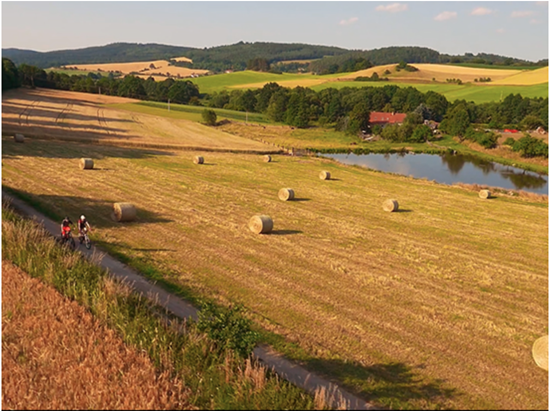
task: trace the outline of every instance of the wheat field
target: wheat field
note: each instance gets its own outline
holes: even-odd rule
[[[2,261],[2,409],[196,409],[189,405],[190,390],[179,379],[170,377],[168,372],[159,374],[152,362],[144,352],[128,347],[114,331],[106,328],[84,308],[60,295],[54,288],[32,278],[7,261]]]

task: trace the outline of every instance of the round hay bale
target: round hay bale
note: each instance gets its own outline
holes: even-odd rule
[[[319,175],[319,178],[322,180],[330,180],[331,176],[330,172],[326,171],[321,171]]]
[[[261,234],[270,233],[273,228],[273,222],[270,216],[262,215],[256,215],[251,218],[249,222],[249,227],[251,231],[257,234]]]
[[[79,164],[81,169],[93,169],[94,165],[94,163],[92,159],[88,158],[81,158]]]
[[[548,335],[546,335],[537,339],[533,345],[532,350],[532,354],[535,361],[538,366],[544,370],[548,371]]]
[[[383,203],[383,207],[384,211],[391,212],[397,211],[399,207],[398,201],[393,199],[388,199]]]
[[[279,190],[278,195],[279,199],[283,201],[286,201],[293,200],[295,196],[293,189],[289,188],[283,188]]]
[[[483,199],[487,199],[491,197],[491,194],[489,190],[484,189],[479,191],[479,197]]]
[[[136,217],[136,209],[134,205],[130,203],[114,203],[113,207],[114,217],[117,222],[124,222],[133,221]]]
[[[271,162],[272,159],[270,155],[264,155],[263,159],[265,163],[266,162]]]
[[[25,139],[24,135],[20,134],[15,134],[14,138],[15,142],[20,143],[24,143]]]
[[[204,158],[201,156],[195,156],[194,159],[194,163],[197,164],[203,164],[204,162]]]

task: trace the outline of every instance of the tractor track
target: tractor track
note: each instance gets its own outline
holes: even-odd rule
[[[113,134],[109,131],[109,128],[106,119],[105,120],[104,110],[100,108],[98,108],[97,113],[98,122],[100,127],[104,128],[108,135],[109,135]]]
[[[31,104],[27,105],[19,115],[19,123],[20,127],[24,122],[28,125],[30,125],[29,119],[29,115],[33,108],[37,106],[42,102],[38,100],[34,100]]]
[[[68,114],[72,109],[74,105],[75,104],[69,103],[67,103],[67,104],[56,117],[55,122],[57,124],[61,123],[62,126],[65,126],[62,121],[66,119]],[[71,128],[70,125],[67,124],[68,127]]]

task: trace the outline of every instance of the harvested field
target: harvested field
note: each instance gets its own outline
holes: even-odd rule
[[[208,70],[196,69],[192,69],[183,67],[171,66],[167,60],[156,60],[154,61],[123,63],[92,64],[82,65],[71,65],[71,67],[75,67],[79,70],[88,71],[101,71],[103,72],[118,71],[124,74],[129,74],[133,72],[138,72],[147,76],[157,74],[161,74],[165,75],[168,72],[172,76],[177,76],[178,74],[183,77],[189,76],[192,74],[204,74],[209,72]],[[154,65],[155,68],[151,68],[151,64]]]
[[[2,93],[2,133],[22,133],[28,137],[44,138],[141,147],[160,148],[214,150],[227,151],[231,150],[262,153],[274,150],[264,144],[235,136],[195,122],[120,110],[103,106],[105,104],[118,104],[138,101],[126,98],[44,89],[19,89]]]
[[[119,253],[142,267],[152,267],[170,283],[223,303],[243,302],[255,322],[297,344],[306,354],[288,349],[287,354],[303,360],[312,369],[321,370],[355,388],[365,399],[395,408],[505,409],[548,409],[548,375],[535,364],[530,351],[535,340],[548,332],[548,204],[523,198],[501,196],[481,202],[477,192],[394,175],[388,175],[316,158],[279,156],[268,167],[253,154],[208,153],[208,166],[198,167],[189,160],[189,154],[48,141],[17,144],[11,139],[3,138],[3,184],[56,216],[86,214],[94,230],[94,241],[109,251]],[[122,198],[137,207],[136,223],[121,225],[110,220],[112,203]],[[252,215],[269,215],[275,223],[272,234],[256,235],[247,226]],[[86,156],[101,159],[101,170],[70,173],[76,159]],[[282,202],[274,194],[282,187],[293,187],[302,201]],[[387,198],[398,198],[404,209],[395,213],[385,212],[380,205]],[[324,183],[317,177],[322,168],[338,178]]]
[[[100,324],[86,309],[60,295],[55,289],[24,273],[9,262],[2,260],[2,409],[193,409],[189,404],[190,391],[179,379],[173,379],[166,373],[159,374],[146,354],[129,347],[112,331]]]
[[[464,67],[448,65],[434,64],[418,64],[414,63],[410,65],[416,67],[419,71],[411,72],[403,70],[397,72],[395,68],[396,64],[375,67],[349,74],[338,78],[344,80],[353,79],[360,76],[371,76],[375,71],[381,76],[386,76],[393,81],[426,81],[430,82],[434,79],[439,82],[445,82],[449,78],[458,78],[465,82],[474,82],[475,78],[486,77],[490,77],[493,81],[507,78],[522,73],[520,70],[504,70]],[[388,75],[383,75],[384,70],[388,70],[392,73]],[[541,82],[548,82],[548,75],[546,75],[546,80]],[[510,84],[525,84],[523,83],[507,83]]]
[[[188,62],[192,63],[192,59],[185,57],[176,57],[171,59],[176,61],[179,62],[185,61],[183,62]]]

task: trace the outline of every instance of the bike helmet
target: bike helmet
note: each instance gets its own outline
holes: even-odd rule
[[[85,220],[85,216],[83,215],[81,215],[80,219],[83,220]]]

